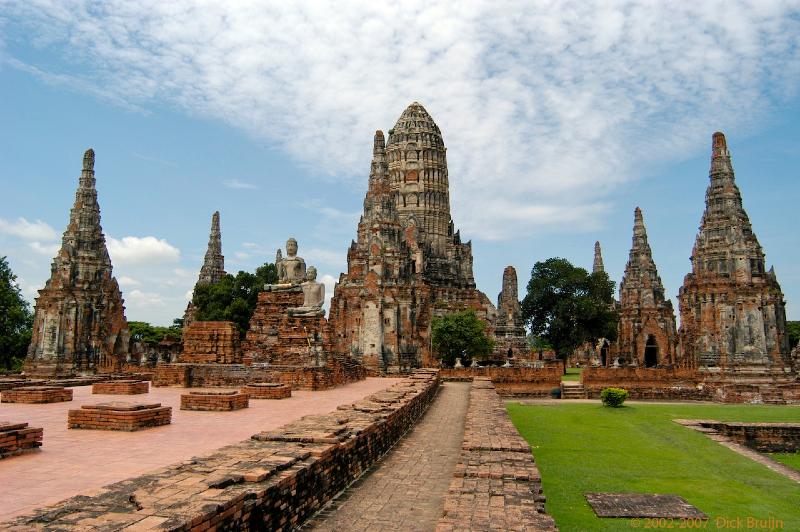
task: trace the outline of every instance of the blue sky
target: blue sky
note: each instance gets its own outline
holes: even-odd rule
[[[506,264],[518,268],[521,295],[534,262],[558,255],[590,269],[594,240],[601,240],[607,271],[619,283],[630,247],[634,207],[642,207],[654,257],[666,289],[673,298],[690,266],[689,256],[703,209],[712,132],[725,131],[744,202],[759,240],[783,287],[789,319],[800,319],[800,253],[793,221],[800,196],[800,53],[800,13],[792,2],[612,3],[469,2],[453,13],[446,3],[303,5],[252,2],[198,7],[192,2],[0,2],[0,254],[7,255],[28,299],[44,284],[74,197],[83,151],[93,146],[103,225],[130,319],[166,324],[182,313],[203,258],[212,211],[220,210],[227,271],[250,270],[274,258],[275,250],[291,235],[299,240],[301,256],[317,266],[331,296],[333,282],[345,268],[346,251],[355,231],[365,191],[374,129],[388,130],[410,101],[420,100],[441,127],[448,152],[453,217],[464,239],[472,239],[478,287],[495,300]]]

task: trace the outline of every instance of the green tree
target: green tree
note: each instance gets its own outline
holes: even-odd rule
[[[170,338],[180,342],[182,335],[182,331],[181,327],[174,323],[173,325],[168,327],[160,326],[154,326],[147,322],[135,321],[129,321],[128,326],[131,336],[132,341],[140,342],[152,346],[157,346],[163,339]]]
[[[794,349],[793,348],[798,345],[798,343],[800,340],[800,321],[787,321],[787,333],[789,338],[790,348]]]
[[[196,286],[194,294],[193,303],[197,310],[195,318],[199,321],[231,321],[236,323],[242,335],[248,330],[249,323],[256,306],[259,292],[263,291],[265,284],[273,284],[278,281],[277,270],[274,264],[267,263],[256,269],[255,273],[239,271],[236,276],[227,273],[217,284],[200,284]]]
[[[613,308],[614,281],[609,280],[605,272],[588,273],[585,269],[573,266],[568,260],[560,258],[551,258],[543,262],[537,262],[532,269],[531,278],[527,286],[527,294],[522,302],[522,314],[532,333],[552,346],[558,357],[563,360],[576,348],[585,342],[605,338],[612,340],[616,338],[618,318]]]
[[[14,274],[5,257],[0,257],[0,367],[7,370],[20,369],[26,355],[31,339],[33,319],[29,304],[22,296]]]
[[[486,324],[478,318],[474,310],[468,309],[462,311],[446,315],[442,317],[434,317],[432,321],[432,344],[436,354],[446,365],[454,365],[456,357],[463,357],[462,362],[467,363],[474,357],[482,358],[490,354],[494,348],[494,342],[485,334]]]

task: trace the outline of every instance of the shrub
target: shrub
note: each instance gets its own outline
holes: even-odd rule
[[[550,392],[550,396],[555,399],[559,399],[561,396],[561,389],[558,387],[553,387]]]
[[[629,397],[629,393],[626,389],[610,387],[602,390],[601,395],[602,403],[606,406],[615,407],[619,407],[623,405],[624,401]]]

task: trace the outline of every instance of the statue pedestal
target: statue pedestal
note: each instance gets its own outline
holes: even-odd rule
[[[324,365],[326,356],[324,346],[328,345],[328,331],[327,320],[322,316],[290,316],[290,309],[301,307],[304,299],[303,290],[298,286],[285,289],[261,292],[247,333],[245,352],[257,363],[267,363],[275,365],[306,366],[318,366],[317,351],[323,351],[319,356],[321,360],[320,365]]]

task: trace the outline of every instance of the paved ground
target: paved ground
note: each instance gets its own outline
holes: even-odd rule
[[[382,460],[304,527],[324,531],[345,531],[434,530],[443,510],[443,499],[453,476],[464,434],[464,422],[468,405],[470,382],[446,382],[425,415],[403,439]]]
[[[177,388],[151,388],[150,394],[129,396],[92,395],[90,386],[74,387],[74,400],[70,402],[36,405],[0,403],[0,419],[15,422],[29,422],[31,426],[44,427],[44,442],[41,452],[0,460],[0,521],[36,508],[186,459],[248,438],[254,433],[278,427],[305,415],[326,413],[396,383],[399,379],[370,378],[363,381],[324,391],[294,391],[291,398],[282,400],[251,400],[249,408],[231,412],[196,412],[180,410],[180,395],[188,390]],[[87,404],[110,400],[159,402],[174,409],[171,425],[130,433],[123,432],[67,429],[67,410]]]

